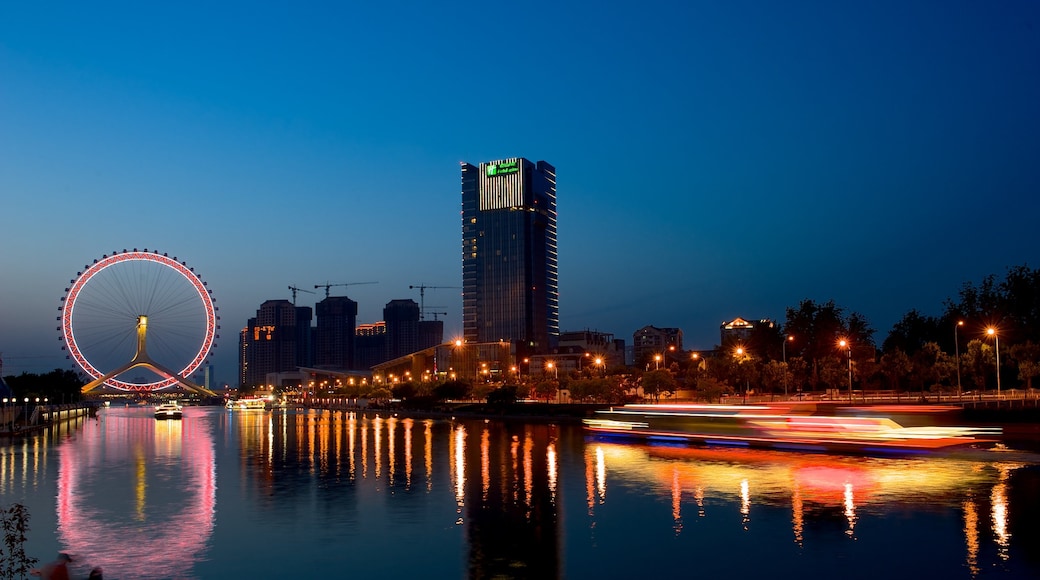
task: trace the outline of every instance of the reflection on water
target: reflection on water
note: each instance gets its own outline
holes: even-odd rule
[[[96,424],[83,429],[80,438],[59,445],[59,480],[57,498],[58,535],[67,552],[89,557],[91,563],[109,570],[119,570],[124,577],[175,577],[184,575],[204,553],[214,527],[216,478],[213,440],[209,423],[186,412],[182,421],[155,421],[149,410],[146,416],[107,414]]]
[[[437,420],[342,412],[246,412],[188,408],[182,421],[155,421],[147,410],[114,409],[64,432],[55,431],[0,447],[0,491],[5,499],[28,496],[53,512],[56,547],[103,566],[109,578],[162,577],[294,577],[349,567],[350,575],[393,577],[588,577],[690,576],[692,553],[701,577],[761,575],[790,567],[810,576],[870,577],[897,569],[899,577],[929,569],[940,577],[1029,576],[1040,572],[1028,549],[1036,542],[1037,468],[996,455],[970,459],[868,458],[739,449],[660,447],[587,440],[581,428],[520,422]],[[259,549],[292,557],[242,558]],[[910,541],[921,550],[905,550]]]
[[[699,517],[705,516],[705,498],[719,498],[722,511],[735,505],[734,515],[744,532],[752,529],[756,503],[788,506],[792,514],[790,521],[794,543],[803,547],[807,522],[838,507],[846,522],[844,534],[855,541],[863,510],[882,515],[911,506],[959,508],[963,512],[964,566],[973,578],[980,573],[979,558],[983,547],[980,537],[991,537],[996,558],[1007,562],[1011,548],[1009,483],[1015,471],[1027,466],[1023,463],[1004,462],[996,452],[989,460],[864,458],[830,455],[798,454],[748,449],[659,447],[591,441],[585,451],[587,503],[592,528],[596,525],[594,505],[608,503],[604,482],[609,480],[620,486],[643,487],[671,497],[673,530],[679,535],[682,531],[683,495],[692,495]],[[980,520],[979,512],[989,512],[988,522]],[[1027,510],[1036,510],[1036,499],[1031,506],[1022,506]],[[598,489],[598,502],[591,491]]]

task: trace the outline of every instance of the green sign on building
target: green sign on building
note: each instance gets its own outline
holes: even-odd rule
[[[509,161],[511,162],[497,163],[491,163],[486,166],[486,176],[490,177],[515,173],[519,171],[519,161]]]

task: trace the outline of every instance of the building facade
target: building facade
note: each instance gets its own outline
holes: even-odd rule
[[[301,337],[309,335],[310,307],[296,307],[287,300],[270,300],[264,302],[258,310],[255,318],[249,319],[247,325],[240,334],[240,376],[241,386],[258,386],[264,384],[268,373],[295,371],[297,367],[305,365],[307,361],[301,358],[301,353],[306,351],[299,344]]]
[[[383,316],[386,328],[386,342],[387,350],[385,356],[381,362],[403,356],[419,350],[419,333],[420,311],[419,305],[412,299],[396,299],[387,303],[383,310]]]
[[[533,162],[523,158],[512,158],[473,165],[464,162],[461,167],[462,208],[463,332],[466,343],[514,342],[523,353],[546,353],[555,348],[559,333],[556,190],[555,167],[543,161]]]
[[[625,345],[623,339],[615,339],[613,334],[589,330],[561,332],[558,350],[559,354],[581,354],[585,359],[578,368],[584,368],[590,366],[595,367],[598,358],[601,372],[625,365]]]
[[[316,320],[314,366],[318,368],[341,370],[354,369],[355,330],[358,307],[356,302],[344,296],[332,296],[324,299],[316,304]]]
[[[659,328],[652,326],[646,326],[633,333],[633,346],[634,364],[638,367],[659,367],[668,362],[683,351],[683,334],[681,329],[675,328]]]
[[[749,341],[757,328],[775,328],[775,322],[767,319],[754,320],[750,321],[739,317],[731,321],[723,322],[720,326],[720,345],[726,346],[734,343],[741,342],[745,343]]]
[[[386,361],[387,343],[387,326],[383,320],[375,323],[361,324],[357,326],[355,334],[355,368],[360,369],[369,369]]]

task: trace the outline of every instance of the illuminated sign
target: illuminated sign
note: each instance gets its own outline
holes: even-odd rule
[[[509,161],[511,162],[495,163],[491,163],[486,166],[485,171],[485,176],[490,177],[515,173],[519,171],[519,161]]]

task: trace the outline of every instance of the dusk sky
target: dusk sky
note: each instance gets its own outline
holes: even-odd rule
[[[807,299],[830,301],[868,317],[879,343],[910,308],[936,315],[961,286],[1018,265],[1040,266],[1040,3],[1032,1],[838,2],[404,2],[375,3],[223,2],[0,3],[0,346],[6,375],[69,368],[56,331],[59,300],[78,270],[116,249],[148,248],[178,256],[206,280],[220,308],[222,334],[213,360],[219,382],[236,383],[237,333],[265,299],[291,299],[288,285],[379,281],[331,291],[359,302],[359,323],[376,322],[389,299],[420,297],[409,285],[461,286],[460,161],[475,163],[515,156],[547,161],[557,168],[561,329],[607,331],[631,344],[632,332],[645,325],[682,328],[687,348],[708,349],[719,341],[719,323],[736,317],[784,319],[785,309]],[[446,339],[461,334],[461,290],[427,290],[425,303],[446,311]],[[300,294],[297,304],[312,306],[322,295]]]

